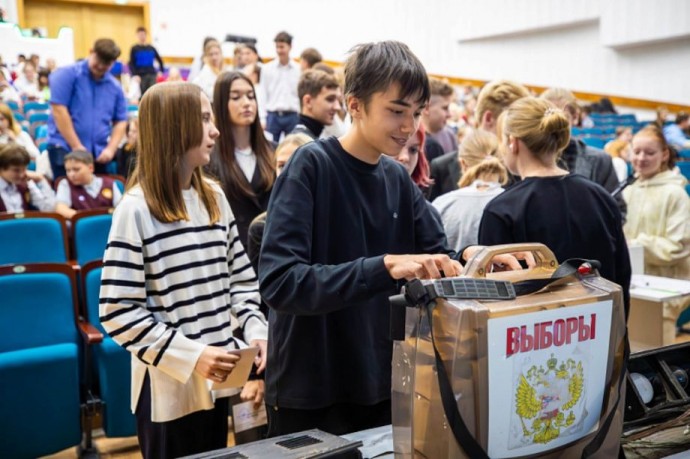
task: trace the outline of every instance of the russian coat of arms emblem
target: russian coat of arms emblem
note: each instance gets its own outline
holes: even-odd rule
[[[560,436],[562,430],[571,426],[579,419],[574,408],[583,396],[584,382],[584,372],[582,362],[570,358],[560,362],[551,353],[551,358],[547,360],[546,365],[533,365],[519,377],[519,383],[515,393],[515,412],[520,418],[523,436],[534,443],[547,444]]]

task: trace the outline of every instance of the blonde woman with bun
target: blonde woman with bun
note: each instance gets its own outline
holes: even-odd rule
[[[507,181],[508,176],[505,168],[497,156],[499,145],[498,138],[491,132],[476,130],[467,136],[460,145],[459,158],[462,174],[458,184],[459,189],[442,195],[433,201],[433,206],[439,211],[450,248],[458,252],[463,247],[477,243],[479,226],[483,211],[488,202],[504,191],[503,186]]]
[[[622,286],[624,291],[626,308],[629,303],[628,290],[631,273],[629,255],[622,228],[622,217],[615,201],[604,188],[577,174],[571,174],[558,166],[557,160],[570,141],[570,127],[568,117],[547,100],[526,97],[515,102],[505,112],[501,127],[504,163],[510,172],[522,177],[521,181],[496,197],[486,205],[479,229],[479,244],[484,245],[529,242],[543,243],[552,250],[560,262],[573,258],[595,259],[601,262],[600,272],[603,277]]]

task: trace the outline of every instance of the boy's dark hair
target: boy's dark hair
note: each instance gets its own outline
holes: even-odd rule
[[[676,115],[675,122],[677,124],[681,124],[690,118],[690,116],[688,113],[684,112],[680,112]]]
[[[313,97],[317,97],[318,95],[324,87],[328,89],[335,89],[339,87],[338,81],[335,75],[318,70],[310,69],[301,74],[298,84],[298,95],[300,102],[300,106],[302,105],[303,97],[308,94]]]
[[[145,27],[141,26],[139,26],[136,30],[137,33],[142,32],[147,33],[147,29]]]
[[[0,170],[4,170],[16,166],[25,167],[29,165],[31,159],[29,154],[25,148],[15,143],[9,143],[0,147]]]
[[[416,101],[422,104],[428,102],[430,95],[429,81],[425,68],[419,60],[405,44],[397,41],[382,41],[384,42],[361,44],[351,50],[351,54],[346,62],[344,71],[345,77],[345,85],[344,92],[346,96],[353,96],[363,101],[365,105],[369,102],[374,93],[386,91],[393,84],[397,82],[400,86],[399,99],[405,99],[411,96],[418,96]]]
[[[281,31],[275,36],[274,41],[276,43],[285,43],[291,46],[293,37],[288,33],[285,31]]]
[[[80,162],[87,165],[94,165],[94,160],[93,155],[89,152],[81,150],[76,150],[71,152],[64,157],[64,162],[71,161],[69,160]]]
[[[121,50],[112,39],[107,38],[98,39],[94,44],[93,50],[101,61],[108,63],[115,61],[121,54]]]
[[[303,50],[300,56],[300,59],[306,61],[311,69],[315,65],[323,60],[321,53],[317,49],[313,48],[307,48]]]

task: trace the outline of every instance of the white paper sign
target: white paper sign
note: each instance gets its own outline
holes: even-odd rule
[[[609,301],[492,319],[488,320],[489,415],[488,455],[493,458],[508,458],[538,454],[572,442],[596,430],[601,413],[603,398],[608,389],[605,385],[613,304]]]

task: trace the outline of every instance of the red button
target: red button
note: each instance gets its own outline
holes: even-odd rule
[[[580,275],[586,275],[591,274],[592,270],[592,266],[588,263],[584,263],[578,267],[578,271]]]

